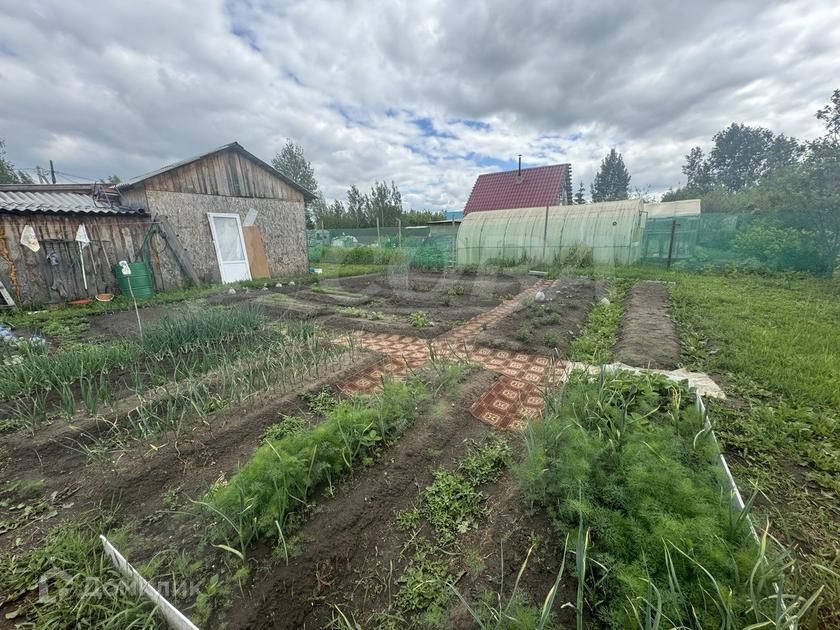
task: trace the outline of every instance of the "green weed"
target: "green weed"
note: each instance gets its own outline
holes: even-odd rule
[[[66,628],[83,626],[101,628],[158,628],[160,620],[155,617],[154,608],[142,597],[133,593],[125,585],[121,576],[104,553],[97,534],[107,526],[107,520],[93,524],[63,524],[51,530],[44,545],[22,556],[9,553],[0,559],[0,590],[12,600],[18,599],[18,607],[6,614],[7,619],[17,618],[29,621],[37,628]]]
[[[618,338],[618,330],[623,310],[623,302],[629,287],[631,283],[623,279],[616,279],[607,295],[610,304],[597,303],[590,313],[583,331],[571,344],[570,358],[574,361],[588,362],[598,364],[609,362],[611,351]]]
[[[409,320],[412,326],[417,328],[430,327],[434,325],[430,317],[425,312],[421,311],[410,313]]]
[[[305,419],[297,416],[282,416],[281,421],[271,425],[264,430],[261,441],[263,443],[273,440],[278,440],[290,435],[303,431],[309,426]]]

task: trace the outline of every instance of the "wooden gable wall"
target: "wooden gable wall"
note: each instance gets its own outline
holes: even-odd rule
[[[202,194],[223,196],[277,199],[292,201],[303,201],[303,195],[265,168],[233,150],[218,153],[151,178],[141,184],[148,190]]]

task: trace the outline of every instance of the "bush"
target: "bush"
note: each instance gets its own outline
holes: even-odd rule
[[[568,248],[562,257],[558,254],[554,262],[554,266],[571,267],[575,268],[590,267],[593,265],[593,253],[591,248],[584,243],[580,242],[574,244]]]
[[[400,264],[405,262],[405,256],[402,251],[398,250],[367,246],[357,247],[322,247],[318,261],[325,263],[350,264],[370,264],[385,265]]]
[[[446,252],[437,247],[431,246],[421,246],[415,252],[409,263],[411,268],[426,270],[441,270],[446,266],[447,258]]]
[[[806,231],[789,227],[784,227],[769,221],[754,223],[736,235],[732,242],[733,251],[754,260],[761,266],[774,271],[802,271],[819,272],[824,270],[825,264],[818,250],[815,246],[813,236]]]

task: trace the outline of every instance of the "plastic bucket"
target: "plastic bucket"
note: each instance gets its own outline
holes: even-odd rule
[[[121,266],[118,264],[113,266],[112,269],[117,281],[118,286],[123,294],[130,297],[133,291],[134,299],[143,300],[151,298],[155,293],[154,282],[149,265],[146,261],[138,261],[128,265],[131,271],[131,275],[127,276],[123,274]]]

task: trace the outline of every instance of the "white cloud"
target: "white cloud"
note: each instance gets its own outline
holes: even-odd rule
[[[103,3],[49,0],[38,3],[0,2],[0,131],[11,159],[21,168],[54,160],[61,171],[87,176],[133,176],[236,139],[253,152],[268,160],[289,136],[302,144],[328,197],[341,196],[351,183],[365,189],[375,180],[396,181],[407,204],[416,207],[461,208],[477,175],[522,154],[525,165],[571,161],[576,180],[590,182],[603,154],[613,146],[623,152],[635,185],[660,191],[680,181],[683,156],[694,143],[708,145],[711,135],[734,120],[761,125],[805,138],[820,132],[812,114],[829,98],[840,46],[840,5],[830,0],[730,3],[607,2],[459,3],[430,2],[192,2],[187,0]],[[416,119],[428,119],[439,135],[429,135]]]

